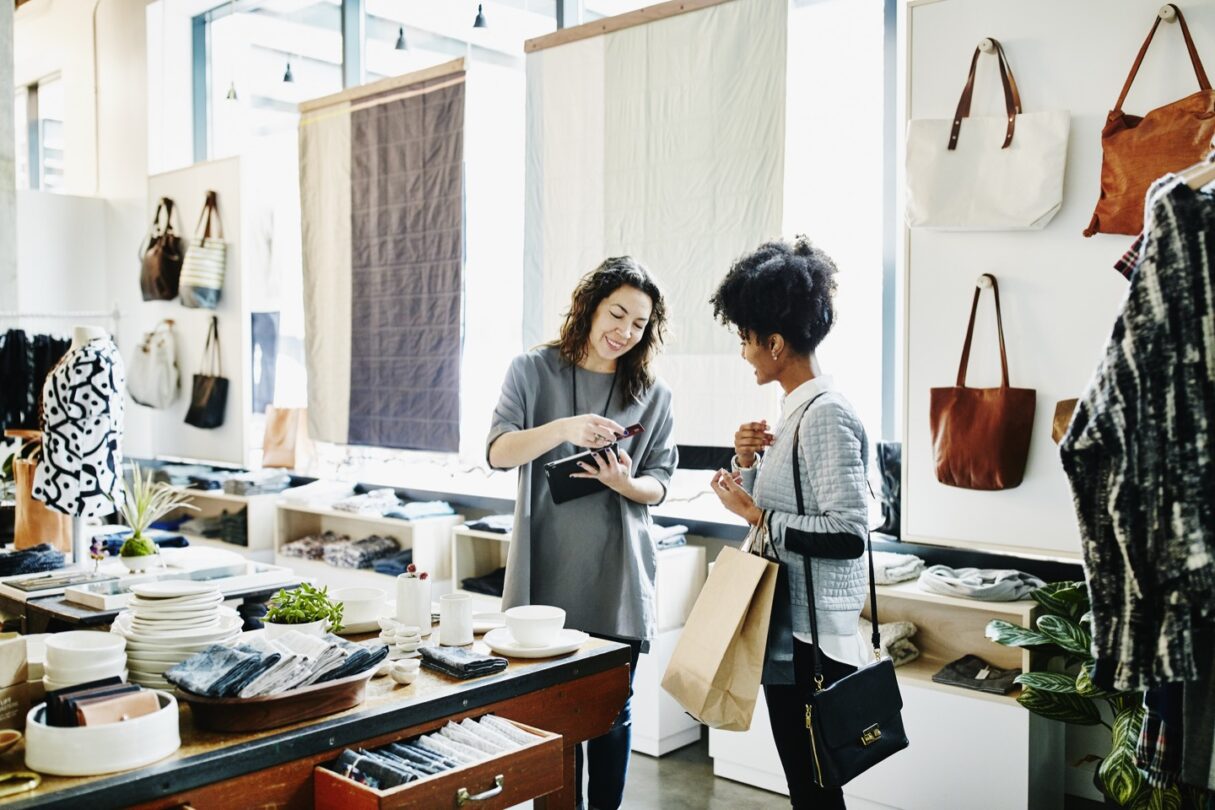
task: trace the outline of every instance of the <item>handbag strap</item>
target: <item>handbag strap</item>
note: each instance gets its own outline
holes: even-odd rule
[[[982,286],[976,285],[968,326],[960,362],[956,383],[957,387],[965,387],[965,383],[975,323],[977,308],[982,290]],[[997,280],[992,274],[984,273],[981,277],[989,280],[994,296],[1002,371],[1002,388],[1008,388],[1010,384],[1006,355],[1000,300]]]
[[[147,233],[141,244],[138,256],[141,260],[149,248],[154,238],[167,235],[173,233],[172,218],[176,205],[170,197],[161,197],[158,202],[157,207]],[[165,214],[163,229],[160,224],[162,210]]]
[[[1210,90],[1211,86],[1183,14],[1175,4],[1171,3],[1167,6],[1172,8],[1180,25],[1189,55],[1199,83],[1200,90]],[[1161,22],[1162,18],[1158,14],[1148,34],[1140,49],[1113,111],[1121,112],[1124,102],[1135,79],[1148,49]]]
[[[202,241],[212,237],[212,227],[213,219],[216,224],[216,232],[215,237],[222,240],[223,236],[222,220],[220,218],[217,200],[217,193],[213,190],[207,190],[204,206],[200,214],[199,221],[196,227],[196,233],[202,230]]]
[[[814,665],[814,680],[817,691],[822,691],[824,678],[816,610],[812,560],[807,557],[804,562],[811,630]],[[873,646],[875,657],[880,659],[880,637],[874,564],[872,556],[872,532],[867,532],[867,551],[870,601],[871,641]],[[804,514],[804,503],[800,475],[800,416],[794,437],[793,470],[795,491],[799,516]],[[803,412],[807,410],[824,392],[810,400]]]
[[[202,370],[205,375],[207,371],[213,372],[207,376],[222,377],[222,368],[217,318],[214,314],[211,318],[203,353]]]
[[[1001,148],[1007,148],[1011,145],[1014,135],[1016,115],[1023,112],[1018,88],[1002,47],[998,40],[988,38],[992,43],[998,58],[998,64],[1005,100],[1007,119],[1006,136]],[[952,126],[948,148],[951,151],[955,149],[959,138],[962,120],[970,115],[970,111],[974,88],[977,66],[982,46],[976,48],[971,62],[967,81],[958,104]]]

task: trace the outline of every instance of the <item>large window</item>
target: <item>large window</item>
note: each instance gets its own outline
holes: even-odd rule
[[[34,84],[16,89],[14,99],[16,185],[17,189],[38,189],[55,192],[63,189],[65,150],[64,115],[65,110],[63,82],[58,76],[42,80]]]

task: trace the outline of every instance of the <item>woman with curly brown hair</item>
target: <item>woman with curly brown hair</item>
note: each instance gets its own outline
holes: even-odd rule
[[[503,607],[540,603],[565,609],[567,626],[630,645],[633,676],[639,655],[656,633],[655,592],[656,549],[650,533],[649,507],[662,501],[678,458],[672,430],[670,389],[652,374],[651,364],[662,342],[667,316],[661,291],[648,271],[632,257],[608,258],[576,286],[558,339],[517,357],[509,368],[487,441],[487,460],[495,469],[519,468],[514,527],[507,566]],[[610,733],[589,742],[589,807],[612,810],[621,804],[631,742],[630,706],[627,700]],[[604,486],[592,494],[555,504],[543,465],[587,449],[608,449],[628,425],[643,424],[645,431],[624,440],[583,467],[579,477],[596,480]],[[577,787],[581,807],[582,747],[577,750]]]

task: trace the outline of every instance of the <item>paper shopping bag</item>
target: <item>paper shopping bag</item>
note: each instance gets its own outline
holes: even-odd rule
[[[742,731],[749,728],[761,680],[770,618],[779,565],[760,556],[725,547],[719,555],[691,612],[663,678],[662,685],[691,716],[713,728]]]
[[[14,548],[21,549],[47,543],[60,551],[71,552],[71,518],[52,509],[33,497],[32,492],[37,462],[29,459],[15,459],[13,465],[16,490],[16,507],[14,537]]]

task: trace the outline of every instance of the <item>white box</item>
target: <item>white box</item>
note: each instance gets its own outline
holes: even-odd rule
[[[656,608],[659,633],[683,626],[706,580],[707,571],[705,551],[704,547],[691,545],[657,551],[656,589]]]
[[[634,751],[657,757],[699,741],[701,733],[701,725],[684,712],[683,708],[661,687],[661,680],[678,641],[682,628],[659,633],[652,641],[649,652],[640,656],[634,682],[631,710],[633,732],[631,746]]]

